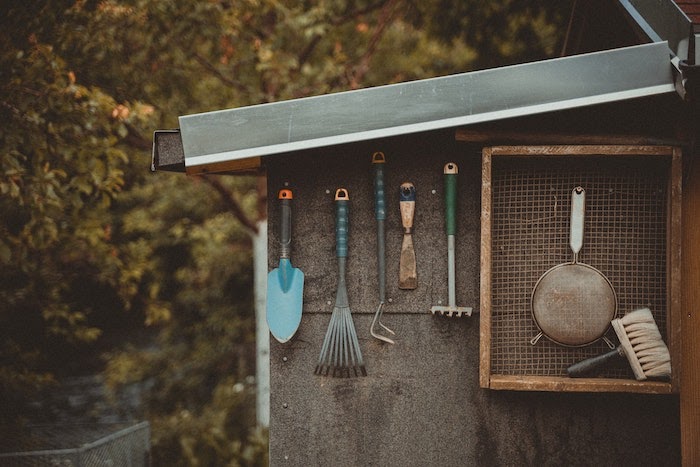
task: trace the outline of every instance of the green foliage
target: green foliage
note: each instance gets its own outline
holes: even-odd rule
[[[415,2],[410,18],[412,24],[425,29],[430,35],[443,41],[448,44],[458,38],[479,51],[472,65],[475,69],[480,69],[516,63],[538,60],[556,55],[560,52],[566,26],[574,2],[570,0],[551,2],[543,2],[535,0],[505,0],[497,2],[483,2],[476,0],[438,0],[427,2]]]
[[[32,2],[7,1],[0,22],[0,330],[0,399],[5,401],[0,416],[17,418],[31,391],[51,383],[57,375],[103,370],[112,388],[138,383],[147,388],[146,414],[152,423],[154,461],[160,465],[263,465],[267,462],[266,433],[255,428],[253,378],[255,365],[250,219],[259,213],[257,183],[254,177],[218,177],[215,181],[177,174],[149,174],[150,135],[155,128],[177,128],[177,116],[428,77],[555,55],[563,33],[568,3],[515,2],[485,3],[463,0],[332,0],[318,1],[268,0],[45,0]],[[238,203],[248,223],[229,208]]]
[[[247,383],[236,382],[233,378],[224,378],[216,387],[209,403],[197,412],[182,408],[174,410],[164,417],[155,419],[152,440],[155,446],[153,462],[157,465],[180,466],[208,466],[212,465],[245,466],[268,466],[267,431],[260,428],[253,428],[255,424],[255,386]]]
[[[36,34],[25,31],[25,41],[16,47],[7,35],[0,35],[0,147],[0,213],[0,324],[0,347],[2,351],[2,372],[26,375],[29,381],[33,372],[43,381],[52,361],[64,351],[63,357],[70,356],[79,344],[96,341],[102,331],[89,323],[89,317],[103,300],[93,292],[110,280],[102,271],[113,265],[107,218],[112,199],[122,190],[127,154],[117,145],[125,131],[123,124],[111,115],[116,103],[111,97],[100,90],[79,85],[62,57],[56,55],[52,46],[39,42]],[[10,392],[18,386],[3,386],[1,397],[13,398]]]

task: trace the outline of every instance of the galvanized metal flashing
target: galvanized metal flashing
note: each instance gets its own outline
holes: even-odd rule
[[[692,22],[680,7],[673,0],[619,0],[620,4],[637,26],[642,35],[652,42],[667,41],[671,54],[671,62],[674,68],[674,80],[677,93],[685,100],[695,100],[690,94],[689,86],[695,93],[695,84],[688,84],[691,74],[687,65],[697,63],[698,53],[698,35]]]
[[[689,41],[692,29],[692,22],[678,6],[671,0],[619,0],[620,4],[651,42],[668,41],[669,49],[680,59],[687,59]]]
[[[233,161],[312,148],[459,126],[674,92],[674,86],[667,43],[661,42],[606,51],[510,66],[429,79],[286,101],[184,116],[179,119],[187,171],[196,171],[196,167],[206,166],[210,170]]]

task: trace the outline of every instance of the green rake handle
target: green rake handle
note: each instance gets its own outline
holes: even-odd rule
[[[446,232],[448,236],[456,234],[456,214],[457,178],[458,168],[456,164],[452,162],[448,162],[444,167],[445,200],[445,218]]]
[[[347,257],[348,247],[349,214],[349,198],[348,191],[344,188],[338,188],[335,195],[336,213],[336,223],[335,227],[336,233],[336,255],[339,259]]]

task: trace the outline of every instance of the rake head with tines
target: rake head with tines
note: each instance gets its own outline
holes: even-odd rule
[[[332,313],[328,329],[325,336],[315,373],[318,375],[338,377],[367,376],[359,344],[348,301],[345,278],[345,269],[347,253],[349,199],[347,190],[341,188],[336,191],[335,199],[336,203],[336,252],[338,260],[339,275],[335,306]]]

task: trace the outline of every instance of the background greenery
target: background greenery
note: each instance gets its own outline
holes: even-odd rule
[[[0,416],[4,425],[17,427],[30,418],[29,402],[64,376],[101,373],[113,389],[140,382],[147,390],[143,416],[152,423],[154,465],[256,465],[267,463],[266,432],[255,426],[254,382],[255,364],[251,237],[265,206],[264,183],[254,177],[231,176],[189,177],[181,174],[149,173],[152,131],[161,128],[177,128],[180,115],[398,82],[557,56],[573,1],[541,2],[532,0],[485,2],[474,0],[207,0],[7,0],[0,15],[0,377]]]

